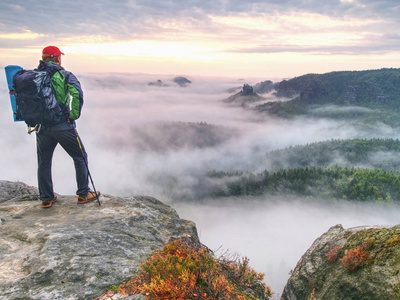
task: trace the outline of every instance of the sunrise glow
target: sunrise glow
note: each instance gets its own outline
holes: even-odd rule
[[[203,2],[191,8],[186,2],[179,5],[173,1],[162,7],[153,6],[151,2],[144,4],[124,3],[114,8],[86,5],[71,5],[68,10],[85,14],[74,19],[72,14],[68,14],[68,22],[62,27],[63,18],[49,18],[44,26],[39,25],[31,9],[22,12],[24,6],[18,6],[20,16],[26,14],[21,24],[16,24],[10,16],[16,6],[7,6],[3,8],[0,30],[0,67],[11,63],[27,65],[37,64],[43,46],[58,45],[66,55],[63,59],[64,64],[81,72],[104,71],[129,72],[133,69],[140,72],[177,73],[226,76],[275,76],[280,77],[298,75],[309,72],[325,72],[339,70],[395,67],[400,57],[400,45],[393,29],[398,27],[395,9],[380,7],[382,15],[376,6],[368,6],[361,1],[341,0],[341,4],[330,6],[329,2],[317,7],[310,6],[310,1],[301,1],[297,7],[286,4],[270,4],[254,1],[234,6],[227,0],[209,7]]]

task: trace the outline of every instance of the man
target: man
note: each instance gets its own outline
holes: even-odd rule
[[[43,49],[42,54],[42,59],[39,64],[38,70],[48,71],[51,75],[51,80],[54,93],[57,101],[62,108],[63,116],[57,125],[50,127],[43,127],[36,133],[38,162],[38,176],[39,196],[42,201],[43,208],[49,208],[58,199],[54,193],[51,173],[51,169],[53,153],[57,144],[60,144],[63,148],[74,160],[76,175],[77,186],[78,204],[83,204],[97,199],[100,194],[90,191],[89,186],[87,160],[87,154],[82,144],[79,144],[75,130],[75,120],[79,118],[83,104],[83,94],[80,83],[76,77],[70,72],[66,71],[61,65],[61,55],[64,55],[57,46],[48,46]]]

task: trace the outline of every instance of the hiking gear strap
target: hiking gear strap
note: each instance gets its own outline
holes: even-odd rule
[[[30,126],[28,126],[28,130],[27,133],[30,134],[33,132],[39,133],[42,127],[42,125],[40,124],[36,124],[33,128]]]

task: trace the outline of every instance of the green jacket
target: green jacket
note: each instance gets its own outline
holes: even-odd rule
[[[80,116],[82,108],[84,102],[83,97],[83,92],[80,83],[74,74],[66,70],[62,67],[52,62],[40,61],[38,68],[40,70],[46,70],[52,75],[51,79],[54,93],[57,101],[61,105],[63,109],[65,114],[69,119],[74,120],[78,119]]]

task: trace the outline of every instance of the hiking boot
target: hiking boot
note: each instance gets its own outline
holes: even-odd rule
[[[43,200],[42,203],[43,208],[49,208],[51,207],[53,203],[57,201],[57,197],[55,194],[53,200]]]
[[[82,204],[90,202],[94,200],[97,200],[100,195],[100,193],[101,192],[97,191],[97,196],[95,192],[91,191],[90,190],[86,196],[78,195],[78,204]]]

